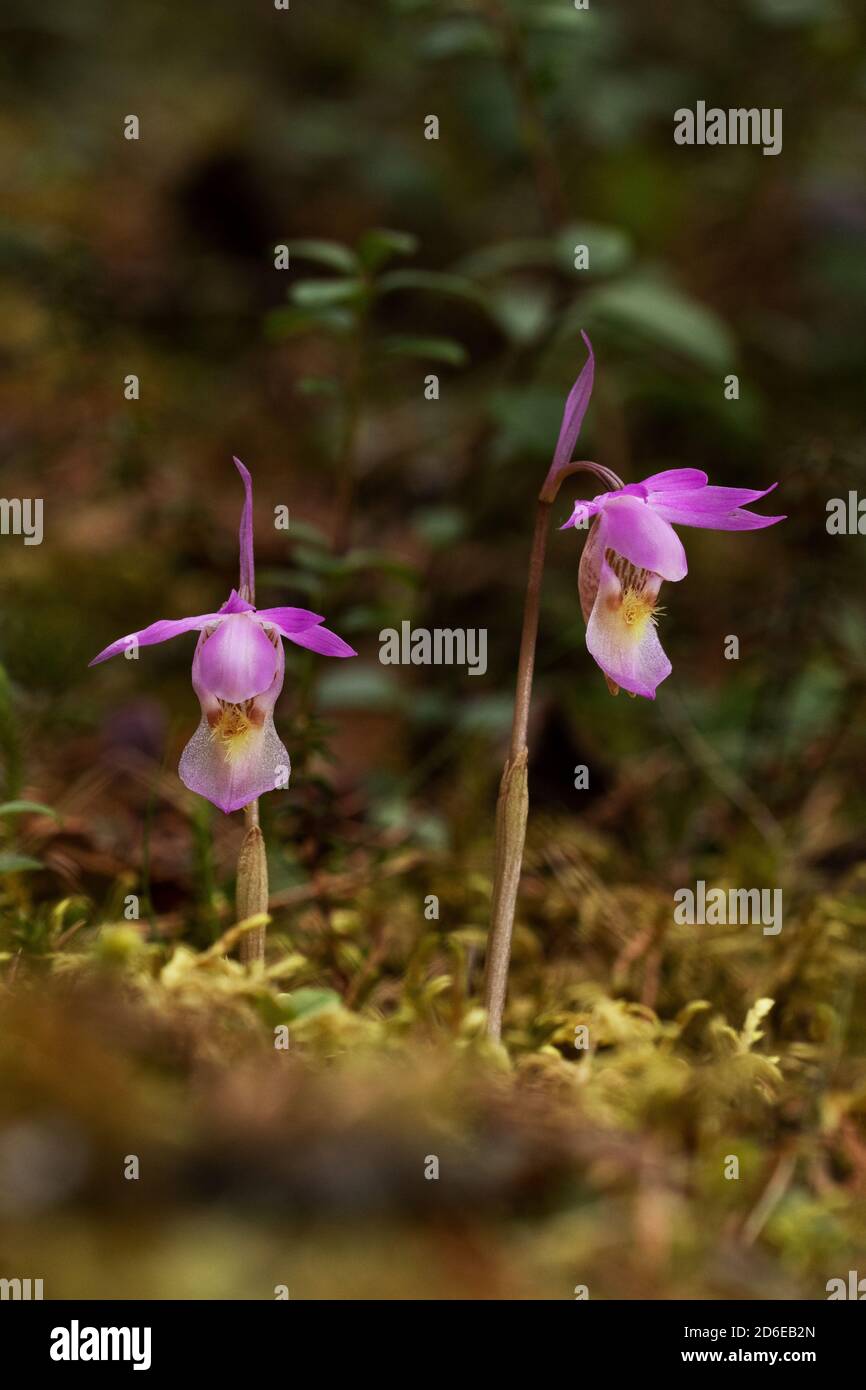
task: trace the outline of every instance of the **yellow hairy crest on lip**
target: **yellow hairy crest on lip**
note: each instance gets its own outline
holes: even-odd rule
[[[636,635],[643,627],[647,620],[655,621],[656,608],[652,600],[644,592],[633,590],[625,590],[622,595],[620,601],[620,617],[627,626],[636,628]]]
[[[636,639],[641,636],[648,622],[656,623],[656,614],[660,611],[655,602],[656,588],[649,584],[650,576],[648,571],[639,568],[609,549],[606,554],[608,563],[618,579],[621,587],[619,594],[608,596],[607,603],[609,609],[626,627],[630,638]]]
[[[220,700],[219,708],[211,713],[208,717],[212,738],[219,744],[226,760],[230,762],[243,754],[251,739],[260,729],[264,718],[263,714],[255,705],[254,699],[240,704],[232,704]]]

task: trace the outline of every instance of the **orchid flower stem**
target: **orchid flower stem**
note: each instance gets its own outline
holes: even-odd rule
[[[539,500],[531,553],[522,631],[510,749],[501,778],[495,821],[493,901],[489,943],[485,968],[484,993],[488,1037],[499,1041],[506,994],[513,926],[522,862],[528,813],[527,734],[545,552],[550,520],[551,503]]]
[[[267,863],[264,838],[259,823],[259,803],[257,798],[243,809],[246,831],[239,855],[236,888],[236,912],[239,923],[253,916],[267,913],[269,900]],[[243,964],[250,965],[264,961],[266,927],[260,926],[249,931],[241,938],[240,957]]]
[[[516,694],[509,751],[501,779],[495,823],[492,913],[484,983],[484,996],[488,1037],[497,1042],[501,1037],[514,919],[520,880],[528,814],[528,753],[527,740],[545,555],[552,505],[565,478],[581,470],[595,473],[610,490],[623,485],[612,471],[590,462],[574,462],[550,472],[538,500],[530,559],[516,685]]]
[[[236,914],[239,922],[256,915],[268,912],[269,894],[266,848],[260,825],[259,802],[258,797],[243,808],[246,831],[239,855],[236,885]],[[249,931],[242,937],[240,945],[240,959],[245,966],[264,961],[266,928],[262,926]],[[243,599],[255,603],[255,578],[252,569],[245,583],[242,577],[239,593]]]

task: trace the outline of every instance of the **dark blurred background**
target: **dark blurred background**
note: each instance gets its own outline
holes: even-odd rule
[[[662,895],[700,876],[744,885],[784,883],[791,914],[847,883],[864,859],[864,536],[827,534],[827,501],[866,488],[862,416],[866,339],[866,56],[863,9],[852,0],[737,0],[725,5],[613,0],[576,12],[569,0],[390,0],[178,4],[5,3],[0,21],[4,195],[0,221],[0,492],[45,499],[44,544],[2,536],[0,724],[7,796],[47,803],[62,819],[8,817],[5,865],[30,873],[4,899],[15,942],[41,950],[72,921],[56,905],[81,895],[90,921],[111,920],[129,890],[143,894],[152,937],[208,946],[228,922],[239,825],[184,792],[173,770],[199,715],[189,681],[190,637],[89,672],[86,662],[111,639],[158,618],[212,610],[237,581],[238,453],[254,474],[259,603],[312,606],[361,653],[341,664],[291,649],[277,722],[296,767],[291,791],[265,800],[273,890],[288,902],[318,876],[378,870],[398,850],[422,870],[416,893],[453,894],[452,926],[465,930],[473,990],[486,918],[492,813],[509,723],[533,505],[555,443],[564,399],[584,360],[583,328],[597,352],[596,389],[577,451],[636,481],[663,468],[699,466],[718,484],[780,488],[760,509],[788,514],[781,526],[746,534],[683,531],[691,572],[662,591],[661,638],[674,666],[655,703],[611,697],[585,646],[576,588],[581,533],[552,533],[545,579],[532,733],[528,914],[544,913],[546,854],[570,833],[601,875]],[[378,631],[407,619],[417,626],[488,628],[488,667],[482,680],[459,668],[381,666]],[[711,106],[783,109],[783,148],[676,146],[673,112],[702,100]],[[702,988],[695,976],[673,983],[654,947],[638,979],[621,960],[616,987],[648,1007],[674,1011]],[[318,978],[360,1005],[376,973],[351,986],[359,956],[321,958]],[[738,965],[719,987],[739,1016],[765,983]],[[863,1051],[863,979],[844,1017]],[[809,1013],[806,984],[787,1015],[793,1037]],[[553,938],[567,980],[576,950],[567,935]],[[623,946],[589,959],[596,980]],[[555,521],[566,520],[578,489],[564,488]],[[289,532],[272,527],[275,506],[290,507]],[[590,767],[589,791],[573,788],[578,763]],[[589,247],[589,269],[574,269],[575,245]],[[139,117],[140,139],[123,138],[128,115]],[[729,634],[739,637],[739,661],[724,659]],[[128,375],[139,377],[140,399],[123,396]]]
[[[817,779],[850,774],[863,758],[857,727],[863,675],[862,539],[826,534],[826,501],[864,483],[860,406],[864,363],[864,16],[845,0],[745,0],[733,6],[507,4],[271,4],[30,6],[11,2],[2,18],[6,194],[2,225],[3,495],[45,498],[45,543],[38,549],[4,537],[3,664],[27,701],[27,769],[69,785],[77,741],[104,727],[125,698],[177,718],[176,745],[196,716],[185,678],[192,640],[148,652],[142,663],[87,673],[86,660],[110,638],[156,617],[208,609],[234,576],[238,486],[229,457],[237,451],[255,474],[262,599],[328,605],[328,618],[361,649],[361,661],[316,670],[320,709],[338,712],[339,776],[366,782],[376,806],[447,840],[467,777],[472,815],[495,783],[496,743],[507,724],[532,505],[556,437],[562,400],[584,359],[578,328],[590,331],[598,356],[597,390],[579,448],[634,481],[667,466],[698,465],[716,482],[762,487],[778,479],[786,525],[754,536],[686,533],[691,576],[664,594],[663,639],[675,666],[656,708],[611,699],[584,648],[575,590],[580,535],[553,538],[539,651],[535,795],[574,804],[571,767],[592,761],[591,802],[624,757],[671,740],[670,719],[693,721],[780,814],[800,812]],[[490,666],[483,681],[446,668],[396,671],[377,664],[378,630],[407,617],[419,626],[487,626]],[[696,103],[783,108],[783,153],[765,158],[757,148],[675,146],[673,110]],[[289,271],[274,269],[275,247],[303,239],[338,243],[291,256]],[[357,478],[348,518],[337,516],[337,481],[347,466]],[[349,561],[332,562],[329,544],[342,526],[352,542]],[[289,536],[267,525],[278,503],[290,506]],[[740,636],[739,664],[723,659],[726,634]],[[589,246],[589,270],[573,269],[573,246]],[[140,140],[123,139],[126,115],[139,116]],[[724,399],[727,373],[739,376],[739,401]],[[123,398],[128,374],[140,377],[140,400]],[[423,395],[429,372],[440,377],[438,402]],[[438,116],[439,139],[424,139],[427,116]]]

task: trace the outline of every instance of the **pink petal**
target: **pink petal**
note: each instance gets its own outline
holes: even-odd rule
[[[285,636],[292,642],[323,655],[342,658],[356,656],[357,652],[333,632],[321,626],[315,626],[299,632],[285,632]]]
[[[701,509],[709,508],[725,511],[750,504],[761,499],[777,488],[777,482],[762,490],[711,485],[702,489],[695,499]],[[665,505],[675,499],[664,498]]]
[[[234,461],[243,481],[245,492],[245,500],[242,512],[239,534],[240,572],[240,589],[253,595],[255,584],[253,542],[252,491],[252,482],[250,473],[236,456]]]
[[[179,769],[180,778],[190,790],[204,796],[226,814],[239,809],[257,797],[286,785],[290,770],[289,754],[276,733],[273,721],[273,709],[283,685],[285,664],[282,642],[274,650],[276,668],[270,687],[243,705],[221,703],[204,684],[201,669],[203,655],[213,638],[202,635],[193,660],[192,679],[202,710],[202,721],[182,754]]]
[[[241,599],[236,590],[233,589],[228,600],[222,606],[220,610],[220,614],[230,614],[246,612],[254,612],[255,608],[253,604]]]
[[[258,610],[258,618],[275,625],[284,635],[290,635],[316,625],[323,622],[323,617],[303,608],[283,607]]]
[[[658,515],[657,509],[637,497],[618,494],[608,498],[603,505],[601,514],[602,542],[605,548],[611,548],[640,568],[651,571],[670,581],[679,581],[687,574],[687,562],[683,544],[667,521]]]
[[[666,470],[644,479],[641,485],[648,493],[691,490],[705,487],[708,481],[708,476],[700,470],[688,468]]]
[[[728,514],[709,511],[704,513],[694,512],[687,517],[683,516],[670,517],[679,525],[687,525],[691,527],[724,531],[741,531],[763,529],[786,519],[786,515],[764,516],[744,510],[736,510]]]
[[[587,348],[588,358],[569,394],[564,410],[560,432],[554,453],[551,471],[570,462],[585,414],[588,407],[593,387],[594,375],[594,356],[590,340],[582,330],[581,335]]]
[[[740,530],[761,529],[786,518],[782,516],[766,517],[740,509],[768,495],[778,485],[774,484],[763,490],[709,486],[694,492],[667,493],[657,499],[651,498],[651,504],[658,515],[672,523],[719,530]]]
[[[573,513],[569,518],[559,529],[567,529],[571,527],[578,527],[584,530],[584,522],[595,516],[600,509],[601,503],[598,498],[591,501],[577,500],[574,505]]]
[[[220,613],[211,613],[177,620],[160,620],[139,631],[117,640],[107,647],[90,662],[88,666],[93,666],[132,648],[162,643],[190,631],[200,630],[213,623],[220,621]]]
[[[651,610],[658,593],[659,581],[647,582],[642,593],[645,611],[630,623],[626,622],[622,585],[605,558],[601,566],[598,590],[587,628],[586,640],[588,650],[602,670],[616,685],[634,694],[654,699],[657,687],[671,672],[671,664],[660,644]]]
[[[201,684],[217,699],[233,703],[243,702],[268,689],[274,678],[278,659],[275,645],[266,635],[255,616],[246,613],[226,616],[214,633],[206,638],[197,651],[198,671]]]
[[[260,728],[244,736],[243,744],[235,752],[214,732],[205,716],[180,758],[179,777],[190,790],[205,797],[226,814],[236,811],[262,795],[286,785],[290,769],[289,754],[275,730],[272,713],[267,712]]]

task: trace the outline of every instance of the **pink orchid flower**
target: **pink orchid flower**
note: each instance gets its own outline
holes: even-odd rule
[[[254,573],[251,475],[237,458],[233,459],[246,489],[240,528],[240,592],[234,590],[218,612],[171,620],[162,620],[112,643],[90,662],[91,667],[123,652],[136,654],[139,647],[160,643],[194,630],[200,634],[192,662],[192,685],[201,705],[202,721],[180,758],[179,775],[189,789],[205,797],[225,813],[236,811],[265,793],[288,784],[290,758],[274,727],[273,710],[284,681],[285,661],[282,638],[324,655],[342,658],[357,655],[338,635],[321,626],[322,617],[303,608],[281,607],[259,610],[248,599],[254,595]]]
[[[764,528],[786,519],[782,516],[763,516],[742,509],[766,496],[777,485],[761,490],[708,485],[707,475],[695,468],[665,470],[644,480],[575,504],[573,513],[562,529],[585,526],[595,517],[580,560],[579,590],[588,650],[602,670],[614,695],[620,687],[633,694],[653,699],[658,685],[671,673],[671,664],[661,645],[656,630],[657,599],[662,580],[677,582],[688,573],[685,549],[673,526],[681,525],[718,530],[750,530]]]

